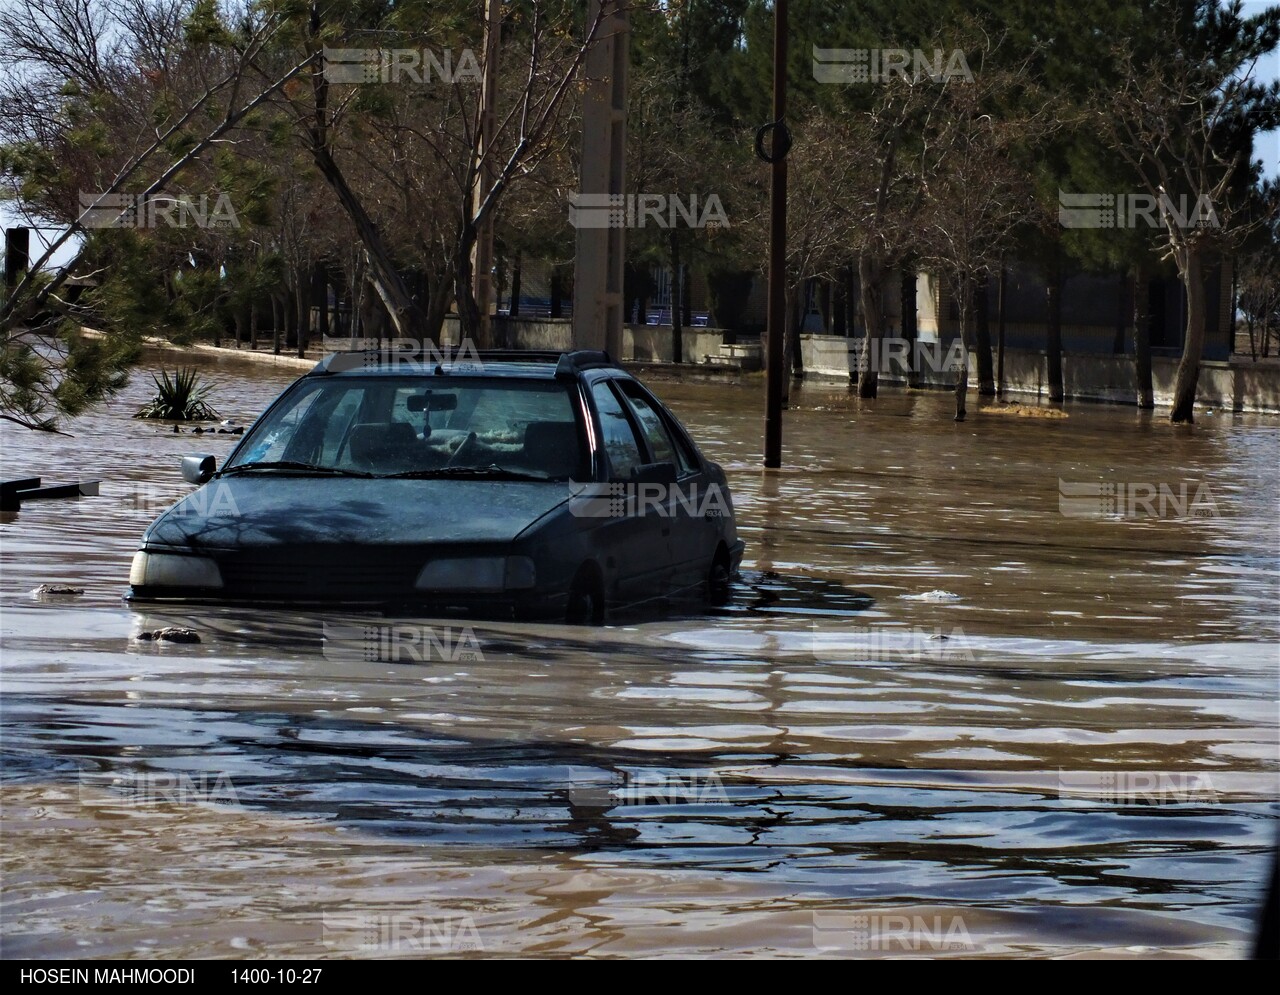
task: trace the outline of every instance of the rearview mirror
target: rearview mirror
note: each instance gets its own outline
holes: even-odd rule
[[[181,472],[184,480],[192,484],[198,485],[207,482],[213,475],[216,470],[216,457],[208,454],[194,454],[183,457],[181,461]]]
[[[677,483],[677,472],[674,462],[664,461],[640,465],[633,468],[632,473],[633,482],[641,484],[660,484],[667,485]]]
[[[407,409],[411,412],[455,410],[457,406],[457,394],[443,394],[430,392],[425,394],[415,394],[409,396],[406,403]]]

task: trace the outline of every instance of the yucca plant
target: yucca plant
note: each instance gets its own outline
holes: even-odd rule
[[[157,395],[149,402],[141,407],[135,416],[139,418],[183,421],[216,419],[220,416],[205,400],[214,385],[209,383],[201,383],[195,368],[175,370],[171,380],[167,371],[162,371],[158,377],[153,374],[153,380],[157,389]]]

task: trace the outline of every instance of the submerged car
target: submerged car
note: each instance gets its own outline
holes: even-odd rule
[[[334,604],[455,610],[590,623],[616,608],[693,597],[724,601],[743,554],[724,471],[702,454],[680,422],[636,379],[598,351],[562,353],[471,353],[466,363],[393,352],[337,353],[326,358],[273,401],[219,469],[209,454],[184,457],[182,476],[200,487],[161,515],[147,530],[132,565],[128,598],[133,601],[198,600],[260,604]]]

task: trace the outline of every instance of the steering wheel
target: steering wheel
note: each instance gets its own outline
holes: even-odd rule
[[[445,465],[449,467],[457,465],[461,465],[461,460],[464,455],[468,455],[478,448],[478,439],[477,435],[474,431],[469,433],[465,440],[456,449]]]

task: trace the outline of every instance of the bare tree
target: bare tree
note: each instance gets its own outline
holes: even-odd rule
[[[1169,10],[1160,44],[1152,51],[1138,53],[1130,43],[1117,52],[1123,82],[1119,92],[1100,95],[1100,121],[1108,128],[1113,143],[1147,193],[1158,202],[1163,231],[1162,254],[1175,263],[1187,300],[1183,351],[1175,379],[1171,421],[1191,423],[1206,332],[1206,279],[1212,262],[1230,252],[1258,220],[1247,211],[1259,166],[1251,161],[1253,135],[1280,124],[1280,82],[1262,83],[1256,79],[1257,61],[1280,43],[1280,7],[1271,7],[1248,19],[1241,15],[1241,1],[1198,0],[1188,6],[1186,19]]]

